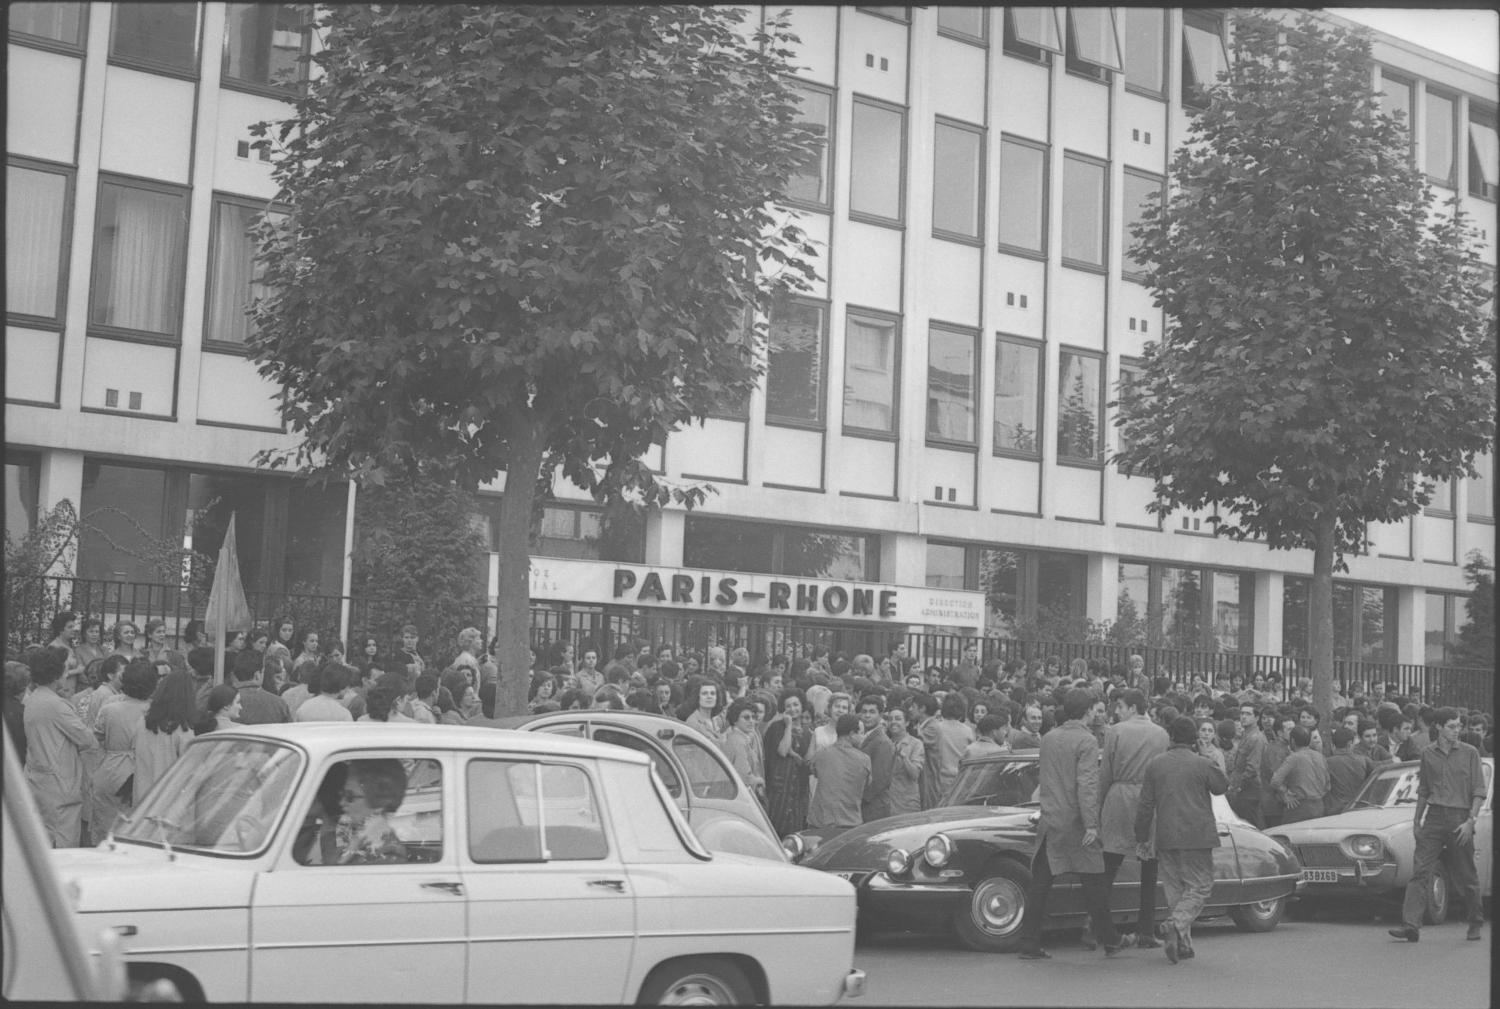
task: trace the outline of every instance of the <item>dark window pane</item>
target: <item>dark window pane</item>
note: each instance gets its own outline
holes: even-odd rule
[[[986,630],[998,632],[1009,632],[1020,618],[1020,598],[1023,573],[1023,555],[1018,551],[999,549],[984,549],[979,552],[979,590],[985,593],[987,611]]]
[[[283,576],[287,591],[306,591],[315,593],[338,594],[342,588],[344,535],[348,493],[347,485],[332,484],[318,489],[298,480],[289,489]]]
[[[902,220],[902,168],[904,144],[904,112],[856,100],[853,106],[850,181],[850,212],[895,221]]]
[[[1000,244],[1033,252],[1044,252],[1046,248],[1046,150],[1008,140],[1002,140],[999,220]]]
[[[1219,652],[1237,652],[1245,650],[1247,643],[1248,620],[1241,620],[1250,613],[1247,599],[1243,606],[1241,597],[1242,579],[1238,573],[1226,572],[1213,572],[1213,645]]]
[[[168,577],[166,549],[168,544],[163,532],[166,503],[166,470],[121,466],[85,460],[80,509],[81,529],[77,571],[82,578],[157,583]]]
[[[1385,589],[1375,586],[1363,586],[1360,590],[1361,609],[1360,616],[1360,658],[1366,661],[1387,661],[1388,655],[1385,626],[1386,606]]]
[[[963,546],[930,542],[927,546],[927,560],[925,584],[929,587],[944,589],[961,590],[965,588],[965,566],[967,549]]]
[[[1282,651],[1284,655],[1305,657],[1308,653],[1310,639],[1309,632],[1309,596],[1310,582],[1306,579],[1286,577],[1283,584],[1283,634]]]
[[[784,563],[781,573],[791,577],[808,578],[818,577],[854,581],[874,580],[867,570],[866,537],[806,529],[788,528],[782,531],[784,539]]]
[[[1202,585],[1198,569],[1163,566],[1161,571],[1162,627],[1163,636],[1169,647],[1193,649],[1202,647]]]
[[[39,502],[40,463],[33,455],[7,453],[5,461],[5,489],[4,512],[6,533],[17,541],[28,534],[36,525]]]
[[[710,520],[689,516],[685,524],[683,552],[683,563],[685,567],[773,574],[774,526],[722,520]]]
[[[110,55],[144,61],[175,69],[195,71],[197,66],[198,19],[201,5],[196,3],[115,3],[113,7],[113,31]]]
[[[825,91],[797,85],[795,89],[802,97],[798,122],[817,131],[821,137],[814,160],[789,179],[785,195],[789,199],[798,200],[826,207],[830,200],[828,144],[831,130],[832,108],[832,95]]]
[[[252,321],[247,313],[254,300],[266,295],[268,287],[260,280],[264,273],[263,264],[255,262],[256,246],[248,231],[263,211],[238,204],[221,202],[215,205],[213,259],[210,268],[210,309],[207,339],[238,344],[244,344],[252,330]],[[272,214],[277,220],[286,215]]]
[[[305,25],[311,14],[299,5],[279,4],[231,3],[228,7],[223,65],[223,76],[228,79],[268,86],[295,87],[304,79],[303,66],[300,62],[306,39]]]
[[[51,318],[58,317],[65,208],[68,180],[65,175],[13,165],[7,165],[6,247],[14,252],[25,249],[25,253],[6,256],[6,312]]]
[[[266,514],[266,481],[260,478],[214,474],[191,473],[188,478],[188,499],[183,534],[183,546],[201,557],[203,569],[194,571],[195,584],[210,586],[231,513],[236,517],[236,548],[242,584],[247,591],[261,589],[261,550]]]
[[[1150,568],[1148,564],[1121,561],[1118,567],[1118,578],[1116,624],[1123,629],[1130,643],[1139,644],[1145,643],[1150,615]]]
[[[69,45],[77,46],[82,45],[82,4],[59,2],[26,2],[11,4],[8,11],[8,25],[12,34],[22,34],[49,39]]]
[[[1084,614],[1086,566],[1086,557],[1078,554],[1040,552],[1035,555],[1037,564],[1036,601],[1037,620],[1042,621],[1077,618]]]
[[[1156,8],[1125,7],[1121,10],[1124,21],[1124,54],[1125,78],[1127,83],[1143,90],[1159,93],[1164,90],[1165,70],[1164,36],[1165,10]]]
[[[1336,583],[1333,587],[1333,613],[1334,655],[1335,659],[1349,659],[1353,657],[1355,622],[1356,618],[1355,609],[1358,586]]]
[[[825,320],[823,307],[799,302],[782,302],[774,308],[769,319],[768,360],[766,379],[767,419],[808,423],[817,423],[823,419],[824,326]]]

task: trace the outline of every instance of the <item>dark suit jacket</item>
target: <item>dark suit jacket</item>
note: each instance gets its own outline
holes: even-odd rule
[[[1167,751],[1153,758],[1147,765],[1135,821],[1135,834],[1138,842],[1151,838],[1153,818],[1155,822],[1155,844],[1157,849],[1205,849],[1219,846],[1215,817],[1212,809],[1211,794],[1224,794],[1227,788],[1227,777],[1214,762],[1198,754],[1190,745],[1173,744]]]
[[[895,749],[883,725],[878,725],[864,736],[860,748],[871,760],[871,779],[864,791],[861,807],[863,821],[868,822],[891,815],[889,792],[893,774]]]

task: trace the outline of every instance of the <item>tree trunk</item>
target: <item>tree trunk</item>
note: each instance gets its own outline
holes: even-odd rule
[[[544,455],[545,444],[543,424],[533,413],[522,414],[507,429],[511,448],[504,491],[500,501],[498,522],[499,572],[497,604],[499,681],[496,700],[496,716],[526,714],[530,673],[529,534],[537,478]]]
[[[1310,592],[1309,639],[1308,655],[1313,686],[1313,702],[1320,714],[1320,732],[1326,739],[1331,731],[1334,677],[1333,576],[1336,514],[1330,506],[1315,521],[1313,574]]]

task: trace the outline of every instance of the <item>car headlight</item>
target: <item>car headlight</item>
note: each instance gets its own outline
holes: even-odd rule
[[[940,868],[948,862],[952,853],[952,842],[944,833],[939,833],[930,837],[924,846],[924,857],[928,864],[935,868]]]
[[[1345,838],[1341,844],[1346,854],[1358,859],[1374,859],[1379,857],[1383,854],[1384,846],[1380,838],[1374,835],[1362,834],[1356,834]]]
[[[893,848],[887,853],[886,868],[891,875],[899,875],[907,869],[909,854],[901,848]]]
[[[795,861],[807,852],[807,846],[801,836],[794,834],[789,834],[781,839],[781,847],[791,861]]]

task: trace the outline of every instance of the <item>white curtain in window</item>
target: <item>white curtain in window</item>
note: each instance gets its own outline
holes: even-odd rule
[[[177,301],[180,296],[185,237],[184,200],[169,194],[111,186],[115,199],[102,202],[114,204],[112,221],[101,213],[100,268],[100,290],[96,292],[95,321],[104,325],[175,336]]]
[[[889,432],[893,429],[894,362],[894,323],[849,317],[846,344],[847,365],[846,369],[845,426]]]
[[[6,234],[6,300],[8,312],[48,317],[56,316],[66,178],[60,175],[7,165]]]
[[[246,207],[223,203],[217,206],[215,218],[216,240],[212,284],[212,303],[208,338],[216,341],[244,343],[250,331],[250,320],[245,314],[255,293],[252,288],[254,275],[254,245],[246,233],[255,213]]]
[[[1470,141],[1473,148],[1476,162],[1486,186],[1493,186],[1497,184],[1497,172],[1500,172],[1500,139],[1494,126],[1487,124],[1471,121],[1469,125]]]

